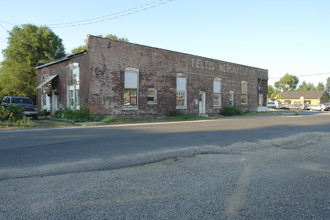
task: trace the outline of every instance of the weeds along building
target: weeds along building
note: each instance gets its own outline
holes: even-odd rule
[[[66,107],[73,106],[77,108],[87,106],[94,115],[134,116],[153,115],[158,116],[165,115],[174,110],[180,110],[185,114],[201,115],[218,113],[223,106],[235,105],[246,111],[255,111],[265,108],[267,101],[268,70],[263,69],[177,52],[125,42],[117,41],[89,35],[87,39],[87,50],[36,67],[38,80],[38,109],[45,109],[53,113]]]

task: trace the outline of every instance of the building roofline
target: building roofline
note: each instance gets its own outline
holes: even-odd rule
[[[87,36],[87,40],[90,37],[105,39],[112,41],[124,43],[140,46],[145,47],[161,50],[167,51],[184,55],[186,55],[198,57],[212,60],[217,61],[223,62],[235,65],[238,65],[250,68],[258,69],[260,70],[267,71],[268,74],[268,69],[266,69],[258,67],[251,66],[243,64],[230,62],[213,58],[206,57],[199,55],[191,54],[183,52],[174,51],[174,50],[165,49],[157,47],[149,46],[146,45],[129,42],[121,41],[110,39],[104,37],[96,36],[88,34]],[[88,43],[88,40],[87,41]]]
[[[302,96],[306,98],[321,98],[324,94],[328,95],[328,93],[324,90],[316,90],[314,91],[291,91],[283,92],[282,95],[282,99],[298,99]]]
[[[51,65],[65,61],[77,56],[82,55],[84,55],[87,51],[88,50],[84,50],[73,54],[68,55],[59,59],[46,63],[39,65],[36,67],[34,68],[36,69],[40,69]]]

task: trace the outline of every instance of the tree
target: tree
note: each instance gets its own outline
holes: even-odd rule
[[[325,89],[325,85],[323,84],[325,83],[319,82],[316,88],[317,91],[324,91]]]
[[[106,35],[105,38],[106,38],[118,41],[128,42],[130,41],[126,38],[119,38],[118,36],[110,34]]]
[[[77,47],[76,47],[71,50],[71,54],[73,54],[83,51],[87,49],[87,46],[86,45],[82,45]]]
[[[307,87],[309,86],[307,84],[304,80],[300,85],[297,90],[302,91],[306,91],[311,90]]]
[[[314,91],[315,89],[315,88],[314,84],[309,82],[310,83],[306,83],[305,81],[303,81],[297,90],[300,91]]]
[[[291,75],[287,73],[280,79],[280,80],[275,82],[275,84],[274,84],[277,89],[283,92],[284,91],[290,91],[296,89],[297,85],[299,82],[299,80],[297,76]]]
[[[309,89],[309,91],[315,91],[315,87],[314,84],[309,82],[308,84],[307,82],[307,86]]]
[[[268,98],[273,99],[279,98],[278,97],[278,96],[280,93],[280,91],[279,90],[274,88],[272,85],[268,85]]]
[[[130,41],[126,38],[119,38],[118,36],[110,34],[109,34],[104,37],[105,38],[106,38],[117,41],[129,42]],[[87,45],[86,45],[87,43],[85,39],[85,45],[81,45],[72,49],[71,52],[72,54],[77,53],[82,51],[87,50]],[[99,37],[103,37],[103,35],[98,35]]]
[[[326,86],[326,90],[330,95],[330,77],[328,77],[327,80]]]
[[[2,51],[4,58],[3,62],[1,62],[0,79],[0,96],[10,95],[23,96],[34,98],[36,93],[35,87],[37,86],[37,80],[35,68],[39,62],[48,62],[65,56],[65,51],[61,39],[52,31],[48,27],[44,26],[39,27],[31,24],[27,24],[20,26],[15,26],[9,33],[7,48]]]

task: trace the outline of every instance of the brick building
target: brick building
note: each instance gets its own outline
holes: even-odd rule
[[[124,42],[117,41],[89,35],[87,41],[87,50],[52,62],[40,65],[36,67],[38,75],[38,109],[46,109],[52,112],[74,105],[77,109],[86,104],[94,115],[113,115],[117,116],[130,115],[134,116],[141,115],[167,115],[171,110],[180,109],[186,114],[217,114],[223,106],[234,105],[241,107],[244,111],[257,111],[258,108],[266,106],[267,96],[268,70],[216,60],[193,55]]]

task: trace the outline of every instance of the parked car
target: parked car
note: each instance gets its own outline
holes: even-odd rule
[[[276,108],[276,106],[275,102],[268,102],[267,104],[267,108]]]
[[[287,107],[290,109],[302,110],[306,110],[310,108],[309,107],[307,104],[291,104]]]
[[[38,110],[36,106],[33,103],[32,99],[27,97],[21,97],[8,96],[4,97],[1,103],[1,106],[4,108],[8,107],[10,105],[19,106],[23,108],[24,108],[24,115],[27,116],[31,116],[35,119],[39,118],[38,117]]]
[[[282,106],[282,103],[278,101],[269,101],[267,104],[268,109],[269,108],[278,109]]]
[[[319,105],[314,105],[309,107],[310,110],[313,111],[329,111],[330,109],[330,105],[324,104],[317,104]]]

